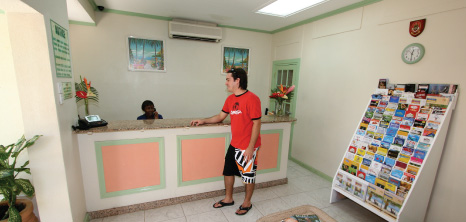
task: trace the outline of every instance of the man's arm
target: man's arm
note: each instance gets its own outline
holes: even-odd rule
[[[258,120],[253,120],[253,124],[250,142],[248,146],[248,147],[244,153],[244,158],[245,158],[247,162],[251,159],[252,159],[255,146],[254,148],[254,144],[255,145],[260,133],[261,123],[261,119],[256,119]]]
[[[190,124],[192,126],[198,126],[203,124],[216,123],[221,122],[226,118],[228,114],[222,111],[217,115],[213,116],[209,118],[202,119],[192,120]]]

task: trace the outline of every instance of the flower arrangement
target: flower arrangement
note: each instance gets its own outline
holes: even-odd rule
[[[293,94],[293,90],[295,89],[295,85],[289,86],[291,87],[285,86],[283,86],[282,83],[279,87],[278,85],[276,89],[272,89],[271,92],[272,94],[269,96],[270,98],[275,100],[277,104],[276,103],[275,110],[276,110],[275,113],[276,115],[280,116],[284,115],[283,101],[286,101],[292,98]]]
[[[78,83],[75,83],[76,95],[76,102],[78,103],[79,101],[84,100],[85,108],[85,112],[86,116],[89,115],[89,100],[91,100],[97,103],[98,103],[99,100],[98,95],[98,91],[93,87],[91,87],[91,83],[90,81],[88,82],[86,78],[83,79],[80,75],[80,80],[82,80]]]

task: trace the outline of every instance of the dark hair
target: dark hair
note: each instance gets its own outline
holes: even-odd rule
[[[248,82],[247,73],[243,70],[245,69],[239,68],[232,68],[226,72],[232,74],[233,80],[236,80],[237,78],[241,78],[240,79],[239,87],[244,90],[248,89],[247,88]]]
[[[141,108],[143,111],[144,111],[146,107],[151,105],[154,106],[154,110],[156,110],[153,102],[149,100],[146,100],[142,103]]]

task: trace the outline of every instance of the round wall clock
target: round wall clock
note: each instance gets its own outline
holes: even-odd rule
[[[403,61],[408,64],[413,64],[418,62],[423,58],[425,51],[425,49],[423,45],[418,43],[413,43],[404,48],[401,56]]]

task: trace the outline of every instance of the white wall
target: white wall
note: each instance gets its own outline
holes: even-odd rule
[[[0,64],[0,77],[2,84],[0,84],[0,104],[4,104],[0,110],[0,123],[4,129],[0,135],[0,144],[5,145],[5,146],[16,142],[24,133],[23,123],[18,91],[13,62],[6,14],[0,14],[0,61],[2,61]]]
[[[6,13],[6,26],[0,25],[2,32],[2,39],[1,46],[9,45],[11,49],[6,59],[13,68],[8,68],[8,75],[17,82],[12,80],[8,82],[13,91],[12,97],[16,92],[18,98],[12,98],[16,104],[21,104],[17,110],[2,111],[2,115],[9,116],[21,115],[21,119],[16,118],[10,129],[2,129],[2,133],[23,131],[27,138],[37,134],[44,135],[28,151],[39,213],[42,221],[83,221],[86,212],[84,199],[81,173],[76,138],[71,131],[71,127],[77,112],[74,100],[66,100],[63,105],[58,105],[57,82],[72,81],[72,78],[66,79],[56,79],[50,29],[50,20],[52,19],[68,30],[68,22],[65,2],[57,2],[52,0],[42,1],[16,1],[0,2],[0,6]],[[4,33],[9,36],[9,40],[3,37]],[[1,91],[3,97],[5,92]]]
[[[96,27],[76,25],[70,25],[71,46],[75,81],[79,81],[79,75],[86,77],[99,92],[99,104],[89,106],[90,114],[99,114],[104,120],[132,120],[142,114],[141,105],[144,100],[148,99],[154,102],[158,112],[166,118],[182,118],[205,117],[215,115],[219,113],[228,94],[225,87],[225,76],[220,74],[222,66],[221,51],[223,45],[244,47],[251,48],[249,79],[249,90],[257,94],[262,101],[262,111],[268,104],[268,95],[270,90],[271,56],[272,35],[224,28],[223,39],[220,43],[212,43],[184,40],[176,40],[168,38],[168,22],[164,21],[109,13],[96,12]],[[129,35],[150,39],[165,40],[166,66],[167,72],[128,72],[127,39]],[[84,116],[84,107],[81,102],[78,106],[79,114]]]
[[[380,78],[388,78],[393,83],[443,83],[460,84],[459,89],[466,84],[466,78],[464,74],[466,67],[466,28],[463,23],[466,19],[466,1],[387,0],[308,24],[274,35],[274,49],[279,48],[290,56],[286,58],[280,57],[274,52],[274,60],[298,58],[299,54],[291,51],[302,51],[300,77],[296,116],[298,120],[295,126],[291,156],[328,175],[333,177],[357,125],[360,121],[371,94],[375,89]],[[463,219],[466,176],[462,171],[466,166],[464,159],[466,155],[463,127],[466,123],[466,117],[460,114],[465,112],[465,97],[460,95],[449,130],[442,159],[440,164],[427,215],[427,221],[459,221]],[[419,63],[411,65],[404,64],[401,59],[401,52],[409,43],[420,42],[426,47],[426,54]],[[408,34],[409,21],[427,18],[426,28],[422,34],[415,38]],[[300,50],[278,47],[287,41],[283,36],[303,36],[299,42],[303,45]]]

